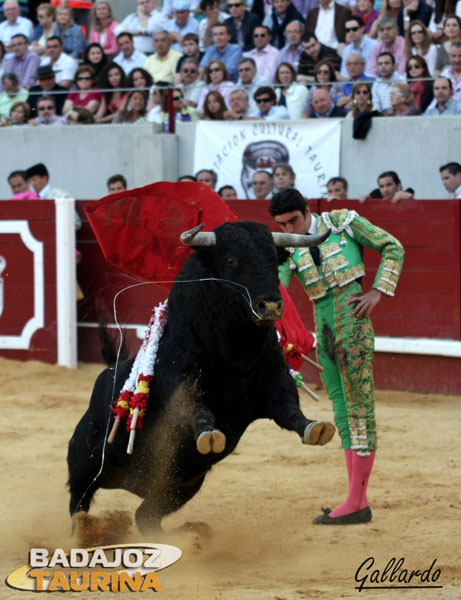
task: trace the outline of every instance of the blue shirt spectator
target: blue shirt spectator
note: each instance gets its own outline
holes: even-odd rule
[[[231,36],[226,25],[222,24],[218,24],[213,27],[213,43],[206,51],[200,62],[200,67],[205,69],[209,64],[213,60],[219,59],[225,64],[234,82],[238,80],[238,63],[243,55],[241,47],[237,44],[231,44],[229,41]]]

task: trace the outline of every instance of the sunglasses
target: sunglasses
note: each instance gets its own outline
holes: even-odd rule
[[[217,72],[223,70],[219,67],[212,67],[214,68],[209,68],[209,72],[211,73],[213,72]]]
[[[410,64],[408,67],[409,70],[416,69],[422,69],[423,67],[417,64]]]
[[[421,29],[417,29],[419,30],[411,30],[411,35],[418,34],[424,34],[424,31]]]
[[[93,78],[90,76],[79,76],[78,78],[77,76],[77,81],[91,81]]]
[[[243,4],[241,3],[235,3],[233,4],[228,4],[228,7],[231,8],[239,7]]]
[[[173,99],[175,101],[179,101],[183,99],[183,97],[181,96],[174,96]]]
[[[347,27],[345,28],[346,32],[356,32],[361,28],[358,26],[354,26],[352,27]]]
[[[38,107],[38,111],[53,110],[54,108],[53,104],[48,106],[40,106]]]
[[[317,74],[325,74],[330,75],[330,71],[327,69],[319,69],[317,72]]]
[[[354,91],[354,96],[359,95],[369,95],[369,91],[367,90],[360,90],[355,92]]]
[[[256,98],[255,101],[257,104],[271,102],[272,100],[272,99],[268,97],[263,97],[265,98]]]
[[[262,33],[260,34],[254,34],[253,37],[256,38],[265,38],[267,34],[266,33]]]
[[[186,73],[190,73],[192,74],[197,73],[197,69],[189,69],[185,68],[181,70],[183,71],[181,72]]]

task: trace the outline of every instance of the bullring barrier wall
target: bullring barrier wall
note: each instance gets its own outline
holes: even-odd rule
[[[6,178],[11,171],[26,168],[37,162],[44,162],[49,169],[53,186],[68,191],[74,198],[93,199],[107,194],[105,184],[108,177],[116,173],[126,176],[130,189],[160,180],[174,180],[180,175],[194,172],[195,124],[178,124],[175,135],[154,133],[152,125],[101,125],[62,127],[14,128],[1,128],[3,154],[0,170],[0,198],[9,198],[11,194]],[[459,159],[461,152],[461,119],[457,117],[407,117],[391,118],[374,118],[370,132],[365,140],[353,140],[352,135],[352,119],[343,119],[341,125],[340,160],[340,174],[349,181],[350,197],[358,197],[376,187],[376,175],[387,170],[398,171],[404,187],[414,187],[418,199],[447,198],[448,194],[441,184],[438,169],[444,163]],[[287,122],[292,127],[296,127],[296,122]]]

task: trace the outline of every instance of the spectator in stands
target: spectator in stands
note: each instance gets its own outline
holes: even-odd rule
[[[225,120],[242,120],[248,118],[250,112],[249,107],[249,97],[247,92],[242,88],[236,88],[230,93],[229,100],[230,109],[225,111],[224,116]]]
[[[78,90],[69,93],[64,104],[63,113],[66,117],[75,106],[81,106],[88,109],[95,116],[103,100],[103,94],[96,88],[95,75],[94,71],[91,66],[81,65],[77,70],[74,82]]]
[[[383,113],[391,108],[390,93],[392,85],[396,81],[404,81],[404,78],[396,72],[394,56],[388,52],[384,52],[377,56],[377,65],[378,77],[373,85],[372,96],[373,104],[377,110]]]
[[[102,72],[109,62],[108,58],[103,51],[102,46],[98,43],[92,43],[87,46],[84,53],[82,63],[91,66],[94,70],[96,75],[96,79],[99,80]]]
[[[7,181],[11,188],[12,194],[14,195],[22,193],[25,193],[29,191],[29,187],[27,182],[26,171],[16,170],[9,174]]]
[[[161,118],[161,114],[164,100],[167,96],[168,90],[171,86],[169,82],[158,81],[150,88],[147,110],[147,122],[162,123]]]
[[[66,4],[72,10],[74,23],[80,26],[85,36],[86,36],[89,29],[91,12],[94,0],[51,0],[51,2],[57,6],[59,6],[62,4]]]
[[[126,82],[128,88],[139,88],[147,90],[151,88],[153,84],[153,79],[151,75],[143,68],[134,68],[130,73],[127,78]]]
[[[272,37],[269,28],[265,26],[259,26],[254,29],[253,36],[255,47],[254,49],[246,53],[246,57],[252,58],[255,62],[258,75],[266,77],[268,81],[273,82],[278,62],[279,50],[270,44]]]
[[[402,0],[403,5],[399,10],[397,18],[398,29],[401,36],[405,36],[405,33],[413,22],[417,20],[426,27],[428,27],[431,19],[432,7],[424,0]]]
[[[286,189],[294,188],[295,180],[296,176],[294,171],[288,163],[281,162],[274,165],[272,172],[273,185],[276,192],[280,192]]]
[[[124,176],[120,174],[116,174],[108,178],[107,185],[108,190],[109,194],[113,194],[127,190],[127,182]]]
[[[225,65],[219,60],[213,60],[206,69],[206,81],[207,85],[202,89],[197,108],[198,111],[203,111],[204,104],[207,94],[211,91],[218,91],[223,97],[228,106],[228,99],[231,92],[235,87],[235,84],[232,82],[231,77]]]
[[[11,38],[10,47],[14,54],[11,58],[6,61],[4,69],[4,73],[14,73],[18,78],[19,83],[22,88],[27,89],[34,85],[36,72],[40,64],[40,58],[38,54],[32,50],[28,50],[29,40],[22,34],[16,34]]]
[[[223,22],[228,28],[231,37],[230,42],[239,45],[244,52],[250,51],[254,48],[253,33],[256,26],[260,25],[260,19],[254,14],[246,9],[246,4],[244,0],[229,0],[228,7],[231,16]]]
[[[195,182],[197,181],[196,177],[192,175],[183,175],[176,180],[179,182],[184,181]]]
[[[273,186],[271,173],[263,170],[259,170],[254,173],[252,178],[251,185],[255,198],[256,199],[269,199],[272,195],[272,190]]]
[[[52,97],[56,106],[56,114],[61,116],[67,92],[66,88],[57,84],[56,81],[54,72],[50,65],[39,66],[36,76],[37,85],[32,86],[29,90],[30,93],[28,101],[34,118],[36,115],[36,106],[38,98],[45,96],[46,97]],[[62,92],[60,93],[53,94],[53,92]]]
[[[117,112],[124,109],[127,101],[128,92],[119,90],[127,87],[126,77],[123,69],[116,63],[109,63],[101,74],[100,81],[101,88],[105,90],[113,90],[104,92],[104,96],[99,109],[95,115],[95,121],[104,123],[107,122],[112,122]]]
[[[176,70],[176,66],[181,55],[181,53],[171,49],[171,41],[170,34],[166,31],[160,31],[154,34],[154,44],[156,52],[146,60],[144,67],[151,75],[155,81],[159,80],[166,81],[173,83]]]
[[[200,9],[205,16],[199,24],[199,45],[200,51],[205,52],[213,42],[212,33],[213,28],[217,23],[222,23],[229,18],[229,14],[224,12],[220,12],[218,0],[201,0],[200,5]]]
[[[225,200],[229,200],[238,199],[237,194],[237,193],[234,187],[230,185],[225,185],[220,188],[217,193]]]
[[[279,66],[282,62],[291,64],[297,73],[301,55],[303,51],[303,47],[301,43],[301,39],[303,34],[303,23],[300,21],[294,20],[287,25],[285,29],[285,34],[287,41],[286,45],[280,50],[278,57],[278,64]]]
[[[450,162],[440,167],[439,170],[442,182],[447,191],[451,194],[453,194],[453,198],[457,199],[461,199],[461,164],[457,162]]]
[[[328,91],[324,89],[318,89],[314,92],[312,100],[313,112],[312,118],[323,118],[344,117],[347,113],[344,108],[335,106],[335,105]]]
[[[384,199],[389,200],[393,203],[396,203],[404,199],[410,199],[414,197],[414,190],[411,188],[407,188],[404,192],[402,189],[402,185],[399,177],[395,171],[387,171],[380,174],[378,178],[378,189],[373,190],[369,195],[360,196],[359,201],[362,203],[369,199]]]
[[[183,95],[180,89],[173,89],[172,93],[174,117],[176,122],[193,122],[198,120],[197,114],[194,108],[188,107],[183,104]],[[162,132],[169,132],[170,128],[168,107],[169,103],[169,97],[167,92],[162,94],[160,108],[161,110],[149,113],[148,118],[149,122],[153,122],[162,126]]]
[[[430,78],[430,74],[428,70],[427,64],[424,58],[420,56],[412,56],[407,63],[407,69],[406,71],[407,79],[415,99],[415,107],[424,112],[431,103],[433,99],[433,87],[431,81],[411,81],[415,79],[426,78]]]
[[[4,72],[4,67],[6,62],[5,57],[6,52],[5,49],[5,45],[0,40],[0,79]],[[0,93],[2,89],[0,83]]]
[[[310,32],[306,32],[302,37],[301,43],[304,49],[303,53],[301,54],[298,72],[298,82],[314,82],[314,72],[316,64],[322,60],[328,60],[333,64],[336,71],[340,70],[341,58],[335,50],[320,43],[314,33]]]
[[[349,9],[339,4],[333,0],[320,0],[320,6],[311,10],[308,14],[305,27],[306,31],[315,32],[317,39],[324,45],[330,48],[338,49],[339,44],[344,44],[346,41],[345,23],[350,19],[352,13]]]
[[[57,115],[56,102],[52,96],[43,96],[38,99],[37,104],[37,117],[29,121],[29,125],[34,126],[51,126],[68,125],[67,120],[62,116]]]
[[[340,97],[337,102],[339,106],[344,106],[350,104],[353,88],[356,83],[360,81],[370,81],[370,78],[367,77],[364,72],[365,68],[365,59],[361,54],[351,53],[348,56],[346,63],[346,69],[348,73],[348,78],[349,82],[342,85],[340,91]]]
[[[52,188],[49,181],[49,173],[46,167],[43,163],[38,163],[26,170],[26,175],[29,186],[31,186],[39,196],[40,199],[72,199],[69,193],[66,192],[57,188]],[[82,222],[76,210],[75,212],[75,227],[77,230],[81,228]]]
[[[305,85],[296,82],[296,71],[292,65],[288,63],[281,63],[278,67],[276,72],[275,79],[276,87],[275,91],[277,99],[277,106],[286,106],[290,119],[296,120],[301,118],[304,113],[308,99],[309,93]]]
[[[362,19],[365,25],[365,33],[369,34],[371,30],[373,25],[380,15],[379,11],[374,9],[374,4],[373,0],[357,0],[357,6],[358,10],[356,14]],[[347,21],[346,23],[346,33],[347,31]],[[346,39],[347,41],[347,34]]]
[[[199,27],[199,23],[190,12],[189,5],[190,4],[189,0],[172,0],[173,18],[168,20],[168,21],[165,25],[165,30],[169,32],[172,43],[172,49],[177,51],[183,54],[183,46],[182,46],[185,35],[190,34],[198,35]]]
[[[118,24],[114,19],[111,6],[109,2],[105,0],[98,0],[93,8],[92,15],[92,25],[90,32],[89,40],[90,44],[96,43],[101,45],[105,54],[109,56],[113,56],[117,54],[119,50],[116,37],[115,30]]]
[[[273,0],[273,6],[271,12],[267,14],[262,24],[269,28],[272,36],[272,45],[276,48],[280,50],[286,45],[287,41],[285,34],[285,29],[287,25],[293,21],[302,22],[303,18],[301,14],[291,2],[291,0]]]
[[[147,123],[147,108],[148,96],[147,92],[137,89],[135,89],[128,94],[127,102],[125,107],[117,112],[112,122],[115,124],[142,124]]]
[[[205,99],[204,107],[203,114],[204,112],[203,119],[206,120],[224,120],[224,114],[227,109],[224,99],[220,93],[212,91],[208,93]]]
[[[461,101],[461,42],[456,42],[452,44],[450,51],[450,66],[442,70],[441,75],[442,77],[446,77],[450,79],[453,87],[453,96],[456,100]]]
[[[21,34],[25,36],[30,40],[33,34],[33,23],[27,18],[20,16],[20,7],[17,0],[5,0],[3,7],[5,20],[0,25],[0,40],[5,45],[7,52],[11,52],[10,45],[11,40],[14,35]]]
[[[91,112],[87,109],[81,106],[75,106],[70,112],[67,116],[67,121],[69,125],[87,125],[95,123],[94,118]]]
[[[180,72],[183,63],[185,59],[192,58],[198,65],[204,53],[200,51],[198,40],[198,35],[191,33],[184,36],[182,44],[182,48],[184,53],[179,60],[177,64],[175,79],[175,84],[180,81],[178,73]]]
[[[137,11],[128,15],[115,29],[115,33],[118,37],[122,32],[127,32],[131,34],[134,41],[134,48],[138,51],[148,55],[154,53],[153,35],[158,31],[163,30],[167,20],[166,16],[156,9],[156,0],[137,0]]]
[[[347,105],[346,107],[351,109],[347,116],[350,117],[355,118],[358,114],[372,110],[372,98],[371,83],[367,82],[354,83],[351,99],[351,106]]]
[[[398,13],[403,4],[401,0],[382,0],[381,5],[381,9],[380,18],[375,20],[373,24],[368,35],[374,39],[381,37],[378,34],[378,27],[382,18],[387,17],[392,19],[397,22]]]
[[[72,57],[77,59],[81,57],[85,48],[85,41],[81,27],[74,23],[72,9],[68,6],[59,6],[56,11],[56,20],[57,24],[52,33],[53,36],[59,36],[62,41],[64,53]]]
[[[15,74],[4,74],[1,79],[3,91],[0,95],[0,119],[3,119],[9,116],[10,111],[14,103],[19,101],[26,102],[29,94],[27,90],[20,88],[18,79]]]
[[[456,100],[453,96],[453,86],[451,80],[448,78],[443,77],[435,80],[433,84],[433,91],[436,103],[435,105],[427,108],[424,114],[428,116],[442,116],[461,115],[461,103]]]
[[[347,44],[343,51],[340,73],[343,77],[349,78],[350,73],[347,67],[347,62],[351,54],[359,54],[363,57],[363,61],[365,66],[364,71],[367,76],[368,69],[373,49],[378,42],[365,35],[365,25],[363,21],[359,16],[353,15],[347,20],[345,25],[346,35],[346,40]]]
[[[144,68],[147,59],[147,55],[136,49],[132,34],[128,32],[123,32],[117,35],[117,41],[120,51],[113,60],[121,66],[127,76],[128,76],[134,68]]]
[[[309,93],[305,109],[305,118],[313,115],[313,97],[316,90],[321,89],[326,90],[330,97],[334,105],[340,97],[339,93],[341,88],[337,82],[335,71],[332,63],[328,60],[321,60],[315,65],[314,75],[317,85],[309,87]]]
[[[63,87],[68,88],[72,85],[78,66],[77,62],[72,58],[64,53],[61,39],[57,36],[51,36],[46,43],[46,58],[42,60],[42,66],[50,64],[55,74],[56,83]]]
[[[233,81],[236,81],[238,76],[238,63],[242,56],[242,51],[239,45],[230,43],[231,36],[226,25],[222,24],[217,24],[213,26],[212,34],[213,36],[213,43],[206,51],[200,62],[200,71],[203,77],[206,68],[210,65],[211,61],[218,59],[224,63]]]
[[[438,44],[443,40],[445,32],[444,31],[444,24],[449,15],[456,15],[461,18],[461,11],[457,0],[435,0],[434,12],[432,14],[431,20],[428,28],[431,33],[433,43]]]
[[[254,94],[254,99],[258,107],[257,111],[250,114],[250,117],[258,119],[269,120],[276,120],[289,119],[290,116],[286,107],[284,106],[276,106],[276,96],[272,87],[259,87]]]
[[[391,105],[391,109],[387,110],[384,116],[411,116],[420,115],[421,111],[415,107],[413,94],[409,85],[403,82],[394,82],[391,89],[390,95]]]
[[[195,176],[197,182],[202,183],[208,185],[214,189],[215,189],[217,182],[217,175],[215,171],[211,169],[202,169],[197,172]]]
[[[257,73],[255,60],[249,57],[243,57],[238,64],[238,70],[239,78],[237,82],[237,85],[244,88],[250,99],[250,111],[255,112],[258,108],[252,99],[255,92],[259,87],[270,85],[271,82],[264,76]]]
[[[377,60],[379,56],[386,52],[393,56],[396,71],[400,74],[404,74],[406,65],[405,46],[405,41],[403,37],[398,35],[397,25],[393,19],[385,17],[380,20],[378,26],[378,34],[380,39],[373,49],[369,65],[368,72],[372,77],[380,74],[377,65]]]
[[[186,58],[182,63],[179,75],[180,75],[180,79],[179,86],[184,95],[184,105],[196,108],[200,98],[201,93],[206,84],[198,78],[198,66],[196,62],[193,58]]]
[[[342,177],[331,177],[327,183],[327,201],[347,199],[348,197],[348,183],[346,179]]]
[[[41,3],[37,8],[37,17],[39,25],[34,29],[31,40],[31,49],[41,56],[45,54],[46,44],[47,39],[52,35],[52,32],[56,24],[55,21],[55,6],[49,3]]]
[[[429,33],[422,21],[413,20],[406,31],[405,38],[405,53],[407,61],[413,56],[417,55],[423,57],[426,61],[431,76],[434,74],[436,66],[437,56],[437,50],[436,46],[432,44]]]
[[[456,42],[461,42],[461,20],[460,16],[454,15],[450,15],[446,17],[444,24],[443,32],[447,39],[447,40],[438,46],[435,73],[438,76],[444,67],[448,66],[450,62],[449,55],[452,44]]]
[[[0,126],[24,126],[28,124],[27,122],[30,118],[30,109],[29,105],[25,102],[20,101],[13,104],[10,110],[10,114],[4,119],[0,121]]]

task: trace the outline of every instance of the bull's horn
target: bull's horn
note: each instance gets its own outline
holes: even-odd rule
[[[189,230],[182,233],[180,237],[182,244],[193,247],[204,246],[212,246],[216,245],[216,235],[212,232],[207,232],[199,233],[204,226],[204,224],[201,224]]]
[[[308,247],[317,246],[325,241],[330,234],[330,230],[327,230],[326,232],[320,235],[302,235],[298,234],[276,233],[272,233],[275,247]]]

